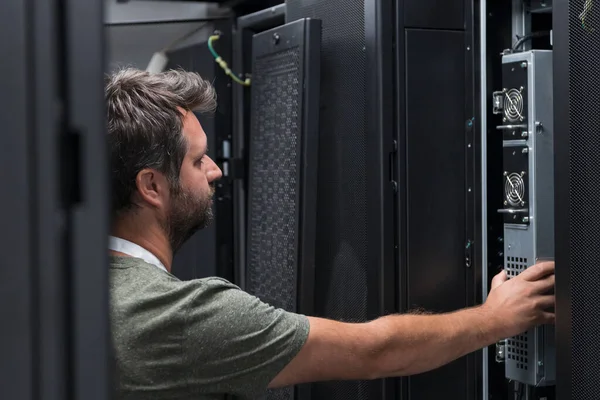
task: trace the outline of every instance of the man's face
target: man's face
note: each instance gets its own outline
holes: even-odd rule
[[[179,181],[179,185],[171,188],[171,193],[165,228],[167,229],[173,252],[177,251],[186,240],[199,230],[207,226],[212,221],[212,199],[214,192],[214,182],[222,177],[222,172],[207,154],[207,137],[200,124],[193,112],[186,112],[184,118],[183,131],[188,143],[188,150],[181,167]]]

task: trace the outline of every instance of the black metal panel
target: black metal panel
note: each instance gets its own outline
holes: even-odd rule
[[[408,261],[407,284],[409,308],[423,308],[434,313],[456,310],[467,306],[464,251],[466,241],[465,232],[465,202],[467,190],[465,183],[466,148],[465,143],[465,32],[418,30],[409,29],[406,33],[406,82],[407,188],[408,204],[407,219]],[[440,398],[450,393],[457,398],[467,398],[466,376],[467,372],[466,358],[432,372],[410,378],[410,400]]]
[[[404,23],[407,28],[453,29],[458,30],[465,29],[465,0],[404,0]]]
[[[314,286],[314,261],[316,226],[318,143],[320,60],[320,20],[303,19],[255,35],[253,43],[253,59],[252,104],[250,140],[248,224],[246,290],[269,304],[289,311],[309,314],[313,312]],[[294,399],[294,388],[269,391],[268,399]]]
[[[0,118],[5,134],[1,148],[2,179],[7,189],[0,198],[4,212],[1,221],[4,234],[1,241],[0,296],[3,319],[3,335],[0,362],[0,398],[39,399],[55,400],[69,398],[109,399],[108,257],[106,244],[108,231],[107,164],[104,149],[102,0],[71,2],[10,0],[0,5],[0,33],[11,40],[2,41],[1,52],[12,55],[1,63],[2,103]]]
[[[34,175],[31,150],[33,137],[30,111],[32,106],[31,89],[28,85],[32,77],[30,51],[32,44],[28,36],[31,19],[27,8],[31,6],[30,2],[11,1],[0,2],[0,33],[4,39],[0,43],[0,51],[7,55],[0,64],[0,121],[3,131],[0,149],[0,178],[4,184],[3,193],[0,197],[2,234],[0,242],[0,313],[3,317],[0,355],[0,397],[27,400],[37,397],[36,387],[39,383],[35,374],[38,354],[34,345],[37,319],[34,313],[37,305],[32,297],[35,290],[32,285],[37,284],[34,267],[37,255],[32,237],[37,227],[31,207],[33,203],[30,182]]]
[[[233,117],[232,156],[241,168],[240,175],[233,182],[233,194],[234,258],[234,282],[244,290],[245,286],[246,258],[246,227],[248,182],[247,175],[247,167],[249,155],[249,141],[251,101],[251,93],[250,88],[240,85],[235,85],[232,92],[234,108]],[[286,5],[283,4],[240,17],[237,21],[237,29],[234,34],[232,68],[241,76],[252,73],[252,43],[253,35],[284,24]]]
[[[333,2],[288,1],[287,21],[302,17],[319,18],[323,20],[323,30],[321,118],[319,189],[319,220],[317,258],[317,285],[316,310],[318,315],[336,319],[359,321],[373,318],[394,311],[394,222],[389,217],[393,212],[394,171],[388,170],[394,154],[392,106],[393,73],[392,36],[393,1],[369,1]],[[393,386],[382,381],[374,382],[339,382],[314,385],[313,398],[355,399],[393,396]]]
[[[557,376],[556,393],[558,399],[571,399],[573,387],[572,374],[574,370],[572,366],[573,338],[577,336],[572,333],[573,328],[571,268],[571,214],[567,211],[571,209],[570,183],[572,167],[570,157],[571,135],[570,114],[571,83],[570,76],[571,61],[570,36],[570,25],[569,0],[554,0],[553,8],[553,40],[554,44],[553,55],[554,123],[555,175],[555,238],[556,282],[555,286],[556,304],[556,371]]]
[[[566,1],[554,0],[555,53],[554,57],[555,101],[555,160],[556,182],[555,187],[556,223],[557,368],[557,393],[559,399],[587,400],[597,398],[600,364],[598,334],[600,327],[600,292],[597,285],[600,280],[600,270],[597,266],[600,255],[599,239],[600,171],[600,105],[596,100],[600,95],[600,54],[597,50],[600,46],[600,8],[584,0]]]
[[[393,187],[394,172],[390,170],[394,150],[393,135],[393,77],[392,23],[394,2],[369,0],[333,1],[288,0],[286,20],[290,21],[304,17],[320,18],[323,24],[321,99],[321,128],[320,132],[317,251],[316,256],[316,287],[315,310],[318,316],[347,321],[364,321],[395,310],[394,299],[395,274],[393,220]],[[321,382],[312,386],[312,398],[337,400],[394,398],[393,385],[384,381]]]
[[[66,58],[64,74],[67,99],[64,110],[67,116],[68,131],[76,135],[74,156],[79,163],[75,177],[80,179],[74,185],[75,195],[80,195],[80,202],[73,205],[68,221],[71,232],[69,269],[72,294],[68,304],[71,312],[70,321],[73,325],[71,378],[70,382],[73,386],[72,397],[93,400],[107,399],[112,388],[108,365],[110,350],[108,275],[109,188],[104,103],[104,33],[103,18],[104,2],[100,0],[70,0],[65,3],[65,21],[69,30],[65,30]]]
[[[238,18],[237,25],[238,29],[249,29],[255,32],[259,32],[271,29],[275,26],[285,23],[286,4],[281,4],[274,7],[270,7]]]

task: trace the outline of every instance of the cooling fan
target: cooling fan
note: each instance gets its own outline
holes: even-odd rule
[[[521,207],[525,205],[525,182],[523,178],[524,173],[511,173],[505,175],[505,205],[509,205],[513,207]]]
[[[504,105],[504,114],[505,120],[512,122],[522,122],[525,118],[523,115],[523,105],[524,105],[522,92],[523,88],[517,89],[513,88],[505,92]]]

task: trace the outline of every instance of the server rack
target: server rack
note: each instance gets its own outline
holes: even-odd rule
[[[315,239],[317,220],[317,179],[318,173],[320,50],[321,29],[320,20],[301,19],[254,35],[253,40],[253,68],[250,141],[247,248],[246,290],[268,304],[288,311],[309,315],[313,313],[315,269]],[[268,399],[310,398],[305,387],[291,388],[269,391]]]
[[[397,165],[399,188],[397,203],[398,217],[398,256],[399,285],[398,292],[399,310],[405,312],[418,308],[434,312],[452,311],[477,304],[481,301],[481,253],[483,249],[481,231],[481,190],[479,172],[481,143],[479,133],[480,109],[474,98],[479,91],[478,72],[478,59],[475,10],[476,2],[397,1],[396,16],[397,102],[396,109],[398,146]],[[452,395],[457,398],[478,399],[481,374],[480,353],[475,353],[431,372],[401,379],[401,393],[404,399],[425,399]]]
[[[234,282],[244,290],[246,279],[246,250],[248,178],[249,140],[251,95],[249,88],[237,84],[233,89],[233,128],[231,158],[228,163],[230,175],[233,180],[233,219],[234,241]],[[251,77],[252,69],[252,39],[254,35],[284,24],[285,20],[286,3],[260,11],[239,17],[234,28],[232,66],[239,76]]]
[[[286,21],[293,21],[300,18],[319,18],[322,22],[320,122],[317,243],[315,266],[315,313],[320,316],[349,321],[364,321],[395,311],[394,224],[394,198],[395,184],[390,166],[395,148],[393,133],[393,64],[393,1],[350,1],[341,2],[287,1]],[[395,398],[396,391],[394,379],[366,382],[331,382],[311,385],[312,398],[346,399],[381,398]]]
[[[105,151],[103,74],[104,70],[103,27],[103,2],[99,0],[75,1],[7,1],[0,3],[0,31],[4,39],[0,47],[5,56],[0,66],[1,97],[0,121],[3,127],[0,163],[5,190],[0,198],[2,234],[0,242],[0,306],[3,317],[3,339],[0,345],[1,397],[17,399],[106,399],[110,397],[110,358],[108,304],[108,171]]]
[[[554,141],[553,117],[554,109],[552,67],[553,51],[551,38],[553,3],[515,0],[508,3],[482,1],[480,7],[481,97],[481,109],[486,110],[481,119],[482,163],[482,203],[485,208],[482,231],[487,238],[482,260],[484,276],[482,280],[484,301],[490,279],[502,267],[512,279],[536,261],[554,258],[554,194],[552,145]],[[554,399],[556,374],[555,370],[554,331],[552,326],[541,326],[511,338],[506,338],[483,353],[482,399],[514,396],[524,399]]]
[[[598,253],[598,206],[600,202],[599,178],[600,174],[597,158],[599,148],[600,106],[594,99],[598,96],[600,45],[600,10],[597,3],[583,0],[553,0],[555,134],[555,183],[556,269],[557,399],[587,400],[597,397],[600,366],[597,335],[600,318],[600,306],[597,285],[600,275],[600,271],[597,267]]]

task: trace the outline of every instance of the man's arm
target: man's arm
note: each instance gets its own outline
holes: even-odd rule
[[[542,263],[531,267],[517,277],[507,281],[506,275],[502,273],[495,277],[489,297],[484,305],[451,313],[438,315],[409,315],[387,316],[368,323],[352,324],[310,317],[310,332],[306,343],[300,352],[271,383],[270,387],[279,387],[314,381],[369,379],[417,374],[439,367],[465,355],[494,343],[499,340],[519,334],[536,325],[553,322],[555,316],[547,310],[554,305],[554,296],[545,294],[554,287],[554,263]]]

